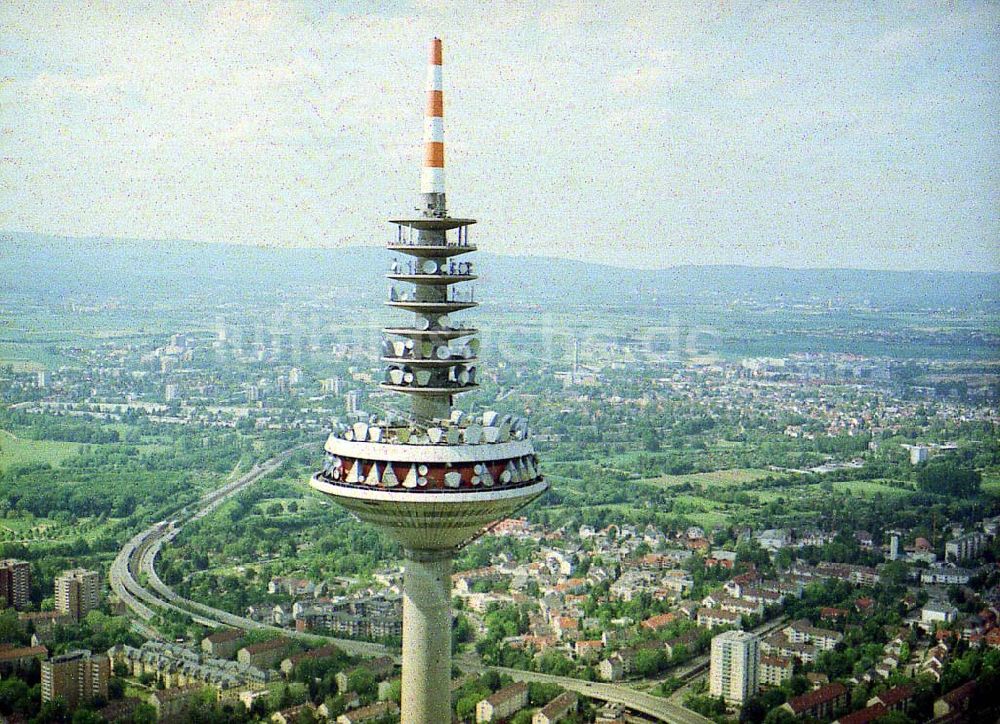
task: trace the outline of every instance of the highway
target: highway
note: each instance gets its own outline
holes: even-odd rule
[[[162,582],[155,570],[155,560],[163,545],[178,535],[185,523],[204,517],[228,499],[280,467],[297,448],[293,448],[252,469],[234,481],[204,496],[196,505],[182,509],[172,516],[173,520],[158,522],[131,538],[116,556],[110,571],[110,581],[112,589],[139,620],[135,627],[143,634],[155,639],[159,635],[147,624],[159,610],[171,610],[188,616],[196,623],[212,628],[228,626],[246,630],[260,629],[271,630],[289,637],[315,640],[322,639],[337,645],[349,654],[364,656],[393,655],[386,647],[373,643],[308,634],[265,624],[181,597]],[[145,575],[147,587],[139,582]]]
[[[501,673],[510,675],[515,681],[553,683],[587,697],[621,704],[632,710],[671,724],[710,724],[711,720],[664,698],[632,689],[625,685],[582,681],[584,680],[500,667],[490,667]]]

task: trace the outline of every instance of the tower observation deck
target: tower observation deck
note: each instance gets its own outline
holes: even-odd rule
[[[477,389],[478,348],[477,330],[452,316],[477,305],[472,293],[459,285],[477,279],[473,265],[463,257],[477,249],[468,238],[473,219],[448,216],[445,197],[442,62],[441,40],[431,41],[424,134],[425,155],[421,178],[420,211],[411,218],[391,219],[398,229],[388,248],[395,254],[387,276],[393,283],[386,305],[410,313],[410,318],[386,329],[380,357],[386,366],[381,388],[409,397],[409,412],[336,427],[327,440],[325,464],[309,483],[363,520],[379,526],[402,546],[404,554],[402,716],[403,724],[436,724],[450,721],[451,621],[450,590],[453,557],[459,549],[481,535],[492,524],[530,503],[546,490],[525,419],[492,411],[472,415],[453,408],[454,396]]]

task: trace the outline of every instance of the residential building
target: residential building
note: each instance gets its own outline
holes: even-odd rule
[[[532,724],[554,724],[571,713],[576,710],[578,702],[577,696],[574,692],[566,691],[556,697],[533,715]]]
[[[933,711],[935,718],[952,717],[957,717],[963,712],[967,711],[977,687],[974,679],[947,692],[934,702]]]
[[[974,531],[969,533],[962,535],[946,543],[945,548],[945,559],[957,562],[970,559],[978,558],[985,548],[986,544],[986,537],[982,532]]]
[[[240,647],[245,633],[238,629],[223,629],[212,633],[202,639],[201,644],[202,652],[214,658],[227,659],[232,657]]]
[[[973,571],[964,568],[954,567],[939,567],[926,569],[921,572],[920,579],[921,583],[933,585],[963,585],[969,582],[973,575]]]
[[[243,647],[237,653],[237,659],[240,663],[263,669],[274,668],[276,664],[286,656],[292,642],[283,636],[277,638]]]
[[[395,669],[395,664],[392,657],[384,656],[364,661],[365,662],[356,669],[364,669],[372,673],[377,681],[385,679],[394,673]],[[348,671],[341,671],[336,674],[334,678],[337,685],[339,693],[346,693],[348,686],[348,682],[351,674],[355,669]]]
[[[349,711],[339,716],[336,720],[336,724],[361,724],[368,722],[376,721],[384,717],[389,716],[396,715],[399,710],[395,702],[391,701],[384,701],[375,703],[371,705]]]
[[[82,620],[90,611],[98,608],[100,604],[101,575],[95,571],[80,568],[65,571],[55,579],[55,607],[58,612],[71,616],[76,621]]]
[[[936,623],[947,624],[952,622],[958,617],[958,609],[951,604],[938,602],[929,602],[921,609],[921,623],[931,627]]]
[[[778,687],[785,681],[791,679],[794,671],[794,659],[786,657],[771,655],[762,655],[760,662],[760,684]]]
[[[813,627],[809,621],[801,620],[791,623],[782,630],[789,642],[798,644],[805,643],[810,643],[820,650],[833,650],[839,642],[843,640],[843,635],[835,631]]]
[[[702,627],[710,629],[723,626],[731,626],[735,628],[740,628],[742,624],[742,615],[738,613],[719,609],[712,609],[704,607],[697,610],[697,624]]]
[[[190,710],[205,687],[200,684],[190,684],[185,686],[168,688],[160,690],[154,690],[151,695],[150,702],[156,711],[158,721],[174,722],[183,720]]]
[[[272,714],[270,721],[276,724],[297,724],[301,721],[316,722],[316,717],[317,707],[311,702],[307,702],[302,704],[286,708]]]
[[[7,675],[24,669],[30,666],[33,661],[46,659],[48,655],[48,650],[44,645],[21,647],[10,644],[0,644],[0,674]]]
[[[879,704],[887,711],[904,711],[913,699],[916,692],[915,686],[911,684],[904,684],[887,690],[869,699],[866,703],[869,707]]]
[[[517,682],[499,690],[488,697],[478,702],[476,709],[476,724],[482,724],[486,722],[498,722],[508,718],[512,715],[526,706],[528,701],[528,686],[523,682]]]
[[[756,694],[759,687],[760,675],[760,642],[758,637],[751,632],[737,631],[728,631],[712,638],[710,662],[709,691],[711,696],[721,696],[729,702],[740,704]]]
[[[781,706],[781,707],[797,718],[830,719],[837,713],[845,708],[849,702],[849,696],[847,688],[839,682],[835,682],[793,698]]]
[[[42,662],[41,671],[41,687],[42,701],[46,702],[61,697],[71,710],[84,701],[100,696],[106,699],[108,692],[108,681],[111,670],[109,657],[102,654],[94,655],[88,650],[75,650]]]
[[[30,563],[16,559],[5,559],[0,561],[0,598],[4,601],[0,605],[20,609],[26,607],[30,600],[31,578]]]
[[[888,713],[885,707],[879,703],[875,703],[864,708],[841,716],[832,723],[834,724],[874,724]]]

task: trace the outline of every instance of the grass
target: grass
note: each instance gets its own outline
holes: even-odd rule
[[[642,482],[673,486],[688,483],[709,486],[736,486],[754,482],[773,474],[774,472],[760,469],[747,469],[737,468],[727,470],[679,475],[662,475],[655,478],[646,479]]]
[[[35,463],[47,463],[55,467],[68,458],[76,455],[81,445],[77,443],[41,440],[28,440],[18,438],[9,432],[0,430],[0,472],[14,466]]]
[[[897,488],[876,480],[869,481],[842,481],[833,483],[834,490],[839,493],[848,493],[862,497],[872,497],[876,494],[893,497],[905,497],[911,495],[913,491],[909,489]]]
[[[982,489],[983,493],[993,497],[1000,497],[1000,468],[986,468],[982,473]]]

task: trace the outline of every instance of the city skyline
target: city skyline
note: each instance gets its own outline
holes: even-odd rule
[[[459,211],[500,220],[513,205],[521,212],[504,237],[484,223],[485,250],[504,254],[561,257],[633,267],[739,263],[760,266],[997,270],[995,83],[991,80],[997,8],[986,4],[879,10],[859,6],[780,8],[622,9],[549,5],[538,14],[511,6],[490,24],[477,8],[395,5],[376,13],[323,13],[308,4],[275,5],[243,2],[155,12],[123,3],[114,14],[74,6],[4,7],[4,99],[7,148],[0,177],[12,191],[0,196],[0,228],[77,236],[171,239],[306,246],[378,245],[356,230],[378,228],[383,208],[405,208],[419,146],[418,74],[420,39],[439,32],[457,51],[450,61],[461,79],[448,99],[462,143],[450,146],[453,181],[470,191]]]

